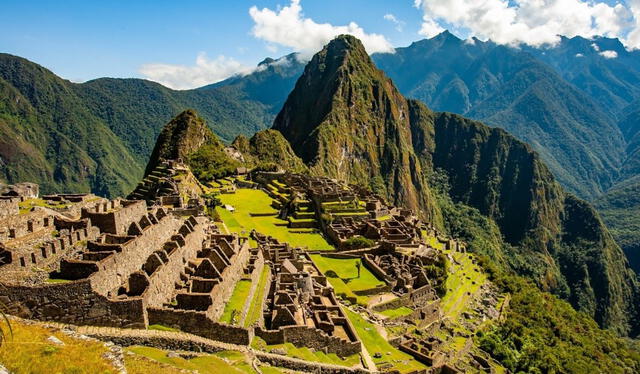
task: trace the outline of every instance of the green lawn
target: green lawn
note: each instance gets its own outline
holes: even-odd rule
[[[320,270],[325,273],[331,270],[336,273],[339,278],[343,280],[351,290],[356,291],[369,289],[385,285],[384,281],[380,280],[361,263],[361,267],[360,278],[358,275],[356,264],[360,259],[340,259],[325,257],[315,254],[310,256],[311,257]]]
[[[270,276],[270,267],[267,265],[265,265],[261,274],[259,282],[250,306],[246,317],[244,322],[244,326],[247,327],[258,321],[262,316],[262,304],[264,296],[267,291],[266,286],[267,281]]]
[[[285,350],[287,356],[302,359],[308,361],[351,367],[360,363],[360,355],[358,354],[342,358],[333,353],[329,354],[319,351],[313,351],[305,347],[295,347],[293,344],[289,343],[273,345],[267,345],[264,340],[258,337],[255,337],[252,343],[252,347],[260,350],[269,352],[278,349]]]
[[[222,204],[227,204],[233,206],[236,211],[232,213],[221,207],[216,207],[220,217],[231,232],[242,233],[243,230],[247,234],[253,229],[263,234],[271,236],[282,242],[287,242],[293,246],[300,247],[306,247],[310,250],[334,250],[334,247],[329,244],[320,233],[294,233],[285,225],[289,222],[281,220],[274,216],[258,217],[252,217],[249,213],[277,213],[271,206],[273,199],[267,195],[264,191],[251,189],[238,189],[235,194],[223,194],[219,196]],[[278,227],[276,224],[282,224]]]
[[[357,270],[355,265],[358,259],[338,259],[325,257],[315,254],[311,256],[314,262],[318,267],[327,277],[335,292],[339,296],[344,295],[345,298],[355,298],[357,303],[361,305],[366,306],[369,300],[369,296],[357,296],[354,291],[364,290],[374,288],[379,285],[384,285],[385,283],[375,277],[376,276],[363,266],[361,266],[361,271],[360,278],[357,277]],[[339,277],[331,276],[333,272]]]
[[[232,324],[233,311],[235,310],[239,319],[239,317],[241,312],[249,295],[251,287],[251,281],[245,280],[241,280],[237,282],[232,295],[226,305],[223,313],[219,320],[220,322]],[[234,324],[238,324],[237,320]]]
[[[349,319],[354,326],[359,337],[376,365],[381,364],[386,362],[392,364],[393,368],[403,373],[425,369],[426,366],[415,360],[412,356],[400,351],[393,346],[379,334],[375,326],[368,322],[360,315],[347,309],[344,309]],[[376,353],[382,354],[382,358],[373,358]]]
[[[379,313],[390,318],[394,318],[404,316],[406,316],[414,312],[413,311],[413,310],[405,306],[394,309],[389,309]]]

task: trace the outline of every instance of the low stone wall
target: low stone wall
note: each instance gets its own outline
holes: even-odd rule
[[[333,365],[323,364],[300,360],[278,355],[259,352],[254,352],[259,361],[277,367],[283,367],[297,372],[310,373],[343,374],[368,374],[372,372],[362,368],[352,368]]]
[[[37,286],[23,286],[4,284],[0,284],[0,300],[17,312],[20,317],[46,321],[54,321],[67,323],[119,327],[143,327],[147,325],[145,312],[142,299],[138,298],[126,300],[110,300],[92,290],[89,280],[82,280],[73,282],[57,284],[49,284]]]
[[[380,285],[374,288],[367,289],[361,290],[357,290],[353,291],[355,295],[362,296],[368,296],[373,295],[390,292],[392,291],[392,285],[386,284],[384,285]]]
[[[148,308],[148,312],[149,324],[159,324],[177,329],[213,340],[234,344],[243,345],[250,345],[254,335],[253,329],[243,328],[215,322],[206,316],[205,312],[188,311],[163,308]]]
[[[255,335],[266,341],[268,345],[290,343],[297,347],[306,347],[329,353],[334,353],[342,357],[353,355],[361,352],[362,348],[359,341],[350,342],[336,337],[330,336],[320,330],[305,326],[285,326],[275,330],[264,330],[261,328],[255,328]]]
[[[376,312],[382,312],[391,309],[396,309],[401,307],[410,305],[411,303],[408,293],[385,303],[374,305],[371,309]]]

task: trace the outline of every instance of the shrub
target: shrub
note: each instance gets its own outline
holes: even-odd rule
[[[354,237],[347,239],[343,244],[346,249],[356,249],[367,248],[371,247],[375,245],[375,243],[373,240],[360,236],[354,236]]]

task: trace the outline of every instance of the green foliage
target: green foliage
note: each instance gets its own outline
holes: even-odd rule
[[[373,240],[360,236],[353,236],[345,241],[344,244],[345,249],[355,249],[368,248],[373,247],[375,243]]]
[[[192,172],[197,179],[204,183],[220,178],[228,176],[234,173],[236,168],[240,165],[237,161],[230,159],[223,149],[215,145],[205,145],[200,148],[189,156],[187,162]]]
[[[502,323],[490,325],[485,331],[478,334],[478,345],[489,353],[513,373],[588,373],[592,372],[623,373],[639,372],[640,368],[640,351],[633,347],[628,340],[618,337],[610,331],[600,329],[594,321],[585,314],[577,312],[567,303],[550,294],[542,292],[528,281],[519,277],[494,274],[495,281],[512,296],[508,309],[506,320]]]

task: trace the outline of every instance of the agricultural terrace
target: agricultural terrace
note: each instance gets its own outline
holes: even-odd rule
[[[346,299],[351,299],[355,298],[357,303],[366,306],[370,297],[364,296],[358,296],[353,292],[371,289],[385,285],[384,281],[379,279],[362,264],[360,267],[360,274],[359,278],[356,264],[361,259],[345,259],[325,257],[321,255],[311,255],[313,261],[327,278],[335,291],[336,295],[341,296]]]
[[[235,193],[221,194],[219,198],[223,205],[216,208],[217,212],[229,231],[237,233],[245,237],[254,229],[263,234],[271,236],[282,242],[286,242],[295,247],[305,247],[309,250],[331,251],[335,250],[316,229],[311,230],[291,229],[287,227],[288,221],[282,220],[277,217],[278,211],[271,206],[273,199],[262,190],[254,189],[237,189]],[[224,204],[233,207],[233,212],[226,210]]]
[[[444,315],[455,321],[465,309],[471,300],[473,296],[487,280],[486,274],[481,271],[479,267],[472,262],[473,256],[472,254],[447,251],[447,253],[453,257],[454,261],[450,261],[449,268],[449,275],[446,282],[446,293],[442,299],[441,303]]]
[[[391,345],[384,337],[380,335],[376,326],[366,320],[359,314],[345,308],[347,316],[355,328],[357,333],[367,352],[371,357],[380,370],[383,366],[392,365],[394,369],[402,373],[406,373],[426,369],[426,366],[416,360],[411,356],[399,350]],[[378,358],[374,357],[378,354],[382,356]]]

